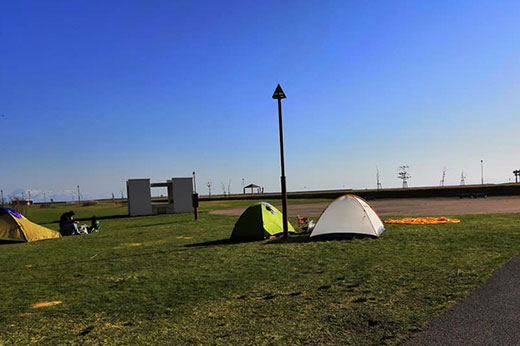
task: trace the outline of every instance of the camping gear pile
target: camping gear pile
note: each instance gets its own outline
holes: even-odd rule
[[[440,217],[425,217],[413,218],[389,219],[385,220],[385,223],[394,224],[403,224],[424,225],[440,224],[453,223],[459,223],[461,220],[453,218],[449,218],[442,216]]]
[[[301,229],[306,233],[311,233],[315,226],[315,224],[314,220],[304,217],[300,216],[302,215],[297,215],[298,223]]]
[[[61,237],[60,233],[45,227],[41,226],[30,221],[15,210],[8,208],[0,207],[0,241],[29,242],[47,239],[57,238]]]

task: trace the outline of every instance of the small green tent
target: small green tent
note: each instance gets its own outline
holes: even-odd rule
[[[252,205],[244,211],[235,225],[231,237],[232,240],[261,240],[280,233],[283,233],[283,216],[281,212],[269,203],[261,202]],[[289,232],[295,233],[295,231],[291,224],[288,222]]]

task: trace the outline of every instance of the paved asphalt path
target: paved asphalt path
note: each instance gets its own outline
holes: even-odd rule
[[[520,255],[514,258],[500,269],[496,270],[489,280],[481,287],[472,292],[467,298],[436,319],[432,320],[426,328],[401,345],[406,346],[437,346],[443,346],[498,345],[502,346],[515,345],[520,345]]]

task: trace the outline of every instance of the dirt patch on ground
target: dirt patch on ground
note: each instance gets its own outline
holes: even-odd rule
[[[39,302],[32,305],[31,307],[34,308],[48,307],[61,304],[63,302],[61,301],[50,301],[48,302]]]
[[[412,216],[434,216],[453,215],[476,214],[501,213],[520,213],[520,196],[505,196],[503,197],[495,197],[468,199],[452,198],[444,198],[384,199],[367,201],[370,206],[381,216],[387,215]],[[299,215],[316,217],[320,216],[324,209],[328,206],[328,202],[301,204],[295,204],[291,205],[289,199],[288,212],[290,217],[295,217]],[[234,209],[220,210],[212,211],[213,214],[236,216],[241,214],[246,208],[236,208]],[[276,205],[277,208],[281,210],[281,205]]]

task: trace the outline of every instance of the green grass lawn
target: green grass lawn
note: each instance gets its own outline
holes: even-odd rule
[[[130,218],[126,217],[102,219],[102,231],[96,234],[23,244],[0,245],[0,344],[163,344],[222,344],[226,345],[279,344],[369,345],[392,344],[421,329],[427,322],[486,281],[492,272],[520,251],[520,215],[482,215],[462,216],[459,224],[423,226],[390,225],[379,240],[310,242],[302,235],[292,237],[288,243],[258,242],[231,244],[226,241],[237,218],[210,214],[207,210],[220,207],[215,201],[214,205],[201,205],[200,221],[194,222],[190,214]],[[74,206],[78,218],[88,218],[93,214],[106,217],[124,215],[126,208],[108,203],[101,203],[95,206]],[[60,213],[72,207],[63,206],[49,209],[32,207],[28,212],[31,219],[56,229]],[[61,300],[59,305],[34,309],[33,303]],[[251,201],[233,202],[233,207],[250,204]]]

